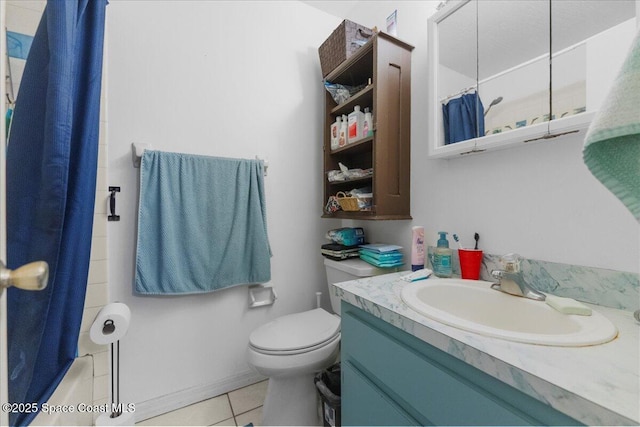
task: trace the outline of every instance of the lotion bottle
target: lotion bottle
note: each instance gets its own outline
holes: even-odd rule
[[[448,233],[446,232],[438,232],[440,236],[433,254],[433,272],[437,277],[448,278],[452,276],[452,259],[453,251],[449,247],[449,243],[446,237]]]
[[[411,267],[412,271],[416,271],[424,268],[424,227],[420,226],[413,226],[412,229],[412,234]]]

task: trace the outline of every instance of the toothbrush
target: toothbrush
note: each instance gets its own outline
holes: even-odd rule
[[[459,238],[457,234],[453,234],[453,236],[454,240],[458,243],[459,249],[463,249],[463,248],[459,240]]]
[[[478,248],[478,242],[480,237],[478,233],[475,233],[474,236],[475,241],[475,245],[474,249],[477,250]]]

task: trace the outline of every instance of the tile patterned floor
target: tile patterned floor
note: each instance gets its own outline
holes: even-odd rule
[[[268,380],[260,382],[180,409],[162,415],[145,420],[135,425],[140,426],[244,426],[252,422],[254,426],[260,426],[262,418],[262,407],[267,388]]]

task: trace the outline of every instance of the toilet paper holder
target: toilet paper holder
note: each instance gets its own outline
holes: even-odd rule
[[[265,286],[261,284],[254,285],[250,285],[248,289],[249,289],[249,308],[255,308],[265,306],[273,305],[277,299],[277,295],[274,288],[271,286]]]
[[[120,339],[124,337],[129,328],[131,317],[131,312],[129,308],[126,304],[118,302],[114,302],[106,305],[99,311],[92,324],[89,332],[90,338],[94,343],[101,345],[110,344],[111,360],[111,413],[106,412],[100,415],[95,421],[95,425],[129,425],[133,424],[133,417],[132,412],[123,411],[120,404]]]

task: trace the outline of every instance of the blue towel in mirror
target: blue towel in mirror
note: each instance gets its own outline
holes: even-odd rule
[[[484,136],[485,132],[484,127],[484,109],[481,101],[477,93],[465,94],[457,98],[452,99],[446,104],[442,105],[445,145],[478,137]]]
[[[263,173],[263,163],[259,160],[233,159],[145,150],[141,164],[140,192],[135,287],[137,293],[154,295],[191,294],[208,292],[235,285],[270,281],[270,260],[271,254],[267,233]]]

